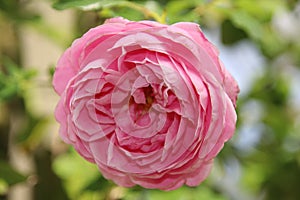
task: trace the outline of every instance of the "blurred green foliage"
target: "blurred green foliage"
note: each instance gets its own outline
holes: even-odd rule
[[[74,11],[76,16],[74,32],[65,35],[44,20],[41,14],[34,9],[35,0],[1,0],[0,5],[0,133],[0,199],[9,199],[14,187],[23,184],[32,190],[32,199],[72,199],[80,200],[99,199],[150,200],[169,199],[198,200],[260,199],[271,200],[278,199],[293,200],[300,199],[300,129],[300,113],[299,104],[293,104],[293,92],[299,95],[300,91],[292,80],[293,72],[299,73],[300,61],[300,39],[290,37],[287,29],[276,26],[276,19],[283,13],[300,20],[299,14],[300,2],[296,0],[136,0],[61,0],[45,1],[52,8],[62,11],[66,9]],[[184,187],[167,193],[157,190],[149,190],[138,187],[130,188],[120,188],[102,177],[96,166],[84,160],[72,149],[61,143],[56,144],[56,148],[51,148],[46,135],[46,127],[53,123],[48,116],[37,116],[26,106],[31,100],[27,93],[34,89],[34,79],[40,76],[37,71],[24,68],[22,61],[22,52],[20,48],[20,29],[29,26],[63,48],[67,47],[74,38],[83,34],[87,29],[103,23],[105,18],[120,16],[133,20],[148,19],[170,24],[182,21],[190,21],[198,23],[203,29],[219,31],[222,44],[230,48],[244,41],[254,44],[261,57],[265,60],[262,73],[256,75],[250,89],[239,96],[237,111],[239,117],[235,136],[224,148],[218,156],[212,173],[204,183],[195,188]],[[20,149],[33,163],[32,170],[28,173],[21,173],[12,162],[10,151],[15,148]],[[245,127],[251,127],[249,134],[258,138],[249,148],[238,146],[239,142],[243,137]],[[48,72],[50,81],[53,73],[53,66]],[[46,90],[52,87],[50,82],[44,85]],[[10,38],[7,45],[7,40],[1,38]],[[244,63],[240,63],[242,69]]]
[[[26,1],[23,2],[18,0],[4,0],[0,1],[0,7],[1,13],[11,20],[13,20],[21,23],[26,21],[30,21],[35,19],[38,18],[38,15],[34,12],[31,10],[24,9],[24,4],[26,4]]]
[[[7,101],[17,96],[22,96],[26,90],[27,90],[30,83],[30,79],[34,77],[36,74],[35,70],[25,70],[19,67],[17,64],[13,63],[13,61],[6,57],[5,56],[2,60],[3,69],[0,72],[0,102],[3,101]]]

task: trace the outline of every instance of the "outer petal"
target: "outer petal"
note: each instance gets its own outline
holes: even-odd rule
[[[78,71],[79,70],[75,67],[73,67],[71,59],[71,50],[70,48],[66,50],[59,60],[57,64],[53,78],[53,85],[56,92],[60,95],[62,95],[63,92],[70,79],[75,76]]]
[[[123,31],[125,27],[125,25],[121,23],[108,23],[91,29],[87,32],[80,38],[76,39],[72,44],[65,52],[61,57],[58,62],[55,71],[53,79],[53,85],[57,93],[61,95],[63,91],[66,87],[68,83],[79,71],[82,66],[81,65],[82,60],[88,55],[90,49],[93,48],[103,41],[99,39],[104,36],[117,34]],[[85,48],[90,47],[87,49]]]
[[[227,94],[230,98],[234,105],[236,105],[237,96],[239,92],[239,88],[236,81],[235,80],[229,72],[227,71],[218,57],[219,53],[217,49],[213,44],[208,41],[203,33],[200,28],[198,24],[185,22],[180,22],[182,23],[177,23],[171,26],[176,27],[181,29],[182,34],[188,36],[199,44],[199,46],[204,46],[206,50],[213,59],[217,66],[218,66],[219,70],[223,77],[223,85]]]

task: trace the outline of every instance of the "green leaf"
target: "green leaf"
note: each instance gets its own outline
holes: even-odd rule
[[[113,0],[115,1],[107,0],[58,0],[57,2],[53,4],[53,7],[58,10],[62,10],[72,8],[78,8],[86,11],[89,10],[97,10],[105,8],[110,8],[116,6],[123,7],[121,6],[125,3],[129,3],[125,0]]]
[[[25,176],[21,174],[11,167],[12,166],[7,163],[8,162],[0,161],[0,179],[4,180],[8,185],[12,185],[17,183],[22,182],[26,180],[26,176]]]
[[[235,10],[230,13],[230,18],[232,22],[236,27],[241,29],[243,30],[251,37],[255,40],[260,40],[261,38],[264,34],[264,30],[263,26],[257,19],[246,12],[242,10]]]
[[[98,191],[103,190],[101,191],[106,191],[113,186],[113,184],[105,179],[104,177],[100,175],[100,172],[97,179],[93,180],[82,189],[82,192],[87,191]]]
[[[199,3],[200,2],[194,1],[170,1],[166,6],[166,10],[168,21],[170,24],[182,21],[196,21],[198,17],[198,15],[194,12],[193,12],[196,7]]]
[[[229,45],[239,41],[247,37],[246,33],[242,30],[235,27],[230,20],[226,20],[221,24],[222,36],[222,40],[223,44],[225,44]]]
[[[102,1],[100,0],[58,0],[57,2],[53,4],[53,7],[58,10],[62,10],[70,8],[77,8],[81,7],[90,6],[94,4],[101,4]]]
[[[158,4],[154,2],[152,3],[146,2],[148,3],[143,4],[139,2],[128,1],[124,0],[113,0],[115,1],[107,0],[97,0],[99,1],[91,0],[81,0],[73,1],[61,0],[53,4],[53,7],[60,10],[70,8],[78,8],[84,10],[84,11],[95,10],[99,11],[100,16],[104,18],[108,18],[118,16],[122,16],[130,20],[134,20],[135,21],[145,19],[153,19],[161,23],[165,23],[165,19],[163,14],[158,14],[163,11]]]

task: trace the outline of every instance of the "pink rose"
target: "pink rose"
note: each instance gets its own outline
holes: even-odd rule
[[[114,18],[106,21],[106,23],[90,30],[80,38],[74,41],[71,47],[66,50],[58,62],[54,77],[53,84],[56,91],[61,97],[56,109],[55,116],[60,125],[60,134],[63,141],[74,146],[78,153],[91,162],[96,163],[103,176],[122,186],[129,187],[137,185],[147,188],[156,188],[164,190],[173,190],[185,184],[189,186],[196,186],[207,177],[211,169],[214,158],[222,148],[225,142],[231,138],[234,132],[236,120],[235,103],[239,89],[236,82],[219,61],[217,50],[205,37],[196,23],[178,23],[169,26],[150,21],[133,22],[122,18]]]

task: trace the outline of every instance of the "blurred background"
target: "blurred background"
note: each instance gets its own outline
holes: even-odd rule
[[[296,0],[145,0],[136,1],[115,0],[0,0],[0,200],[150,200],[262,200],[300,200],[300,34],[300,2]],[[63,143],[58,136],[58,125],[54,118],[53,114],[58,98],[51,85],[51,80],[57,60],[64,50],[69,46],[75,38],[79,37],[90,28],[102,24],[106,18],[120,16],[133,20],[155,20],[170,24],[181,21],[189,21],[198,23],[209,39],[218,47],[222,61],[238,82],[241,90],[237,105],[238,118],[237,129],[234,138],[227,143],[216,159],[212,172],[207,180],[195,188],[183,187],[175,191],[167,192],[156,190],[149,190],[138,187],[126,188],[119,187],[104,179],[96,167],[77,155],[73,148]]]

